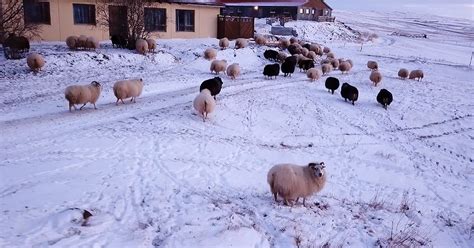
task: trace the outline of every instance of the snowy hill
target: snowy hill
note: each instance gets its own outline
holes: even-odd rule
[[[234,82],[223,74],[224,87],[217,99],[217,106],[209,121],[204,122],[193,113],[192,102],[202,81],[215,76],[209,72],[210,62],[201,57],[207,47],[217,47],[217,39],[175,40],[158,40],[159,52],[144,57],[128,50],[114,49],[106,42],[98,52],[71,52],[62,42],[32,44],[32,50],[43,54],[47,62],[43,71],[35,75],[27,69],[25,60],[9,61],[0,58],[0,162],[0,247],[251,247],[347,247],[398,246],[473,247],[474,225],[473,113],[474,73],[468,65],[473,49],[472,22],[453,19],[442,22],[431,16],[418,17],[399,15],[395,18],[378,13],[337,12],[337,24],[290,23],[306,40],[330,46],[338,58],[351,58],[355,66],[346,76],[335,70],[329,74],[358,87],[360,96],[355,106],[343,101],[338,90],[332,96],[324,87],[324,77],[312,84],[301,71],[288,78],[280,76],[275,80],[265,80],[262,74],[263,66],[270,63],[261,56],[267,48],[251,46],[240,50],[219,50],[217,58],[239,63],[243,74]],[[325,161],[329,181],[323,191],[309,198],[306,207],[299,204],[291,208],[274,202],[266,180],[267,171],[275,164],[286,162],[303,165],[313,161]],[[95,111],[89,104],[81,111],[69,113],[63,90],[70,84],[86,84],[97,80],[104,86]],[[115,105],[112,87],[116,80],[141,77],[145,83],[144,91],[135,104]],[[376,60],[384,77],[380,86],[374,88],[369,79],[368,60]],[[396,76],[401,67],[425,71],[424,81],[402,80]],[[389,89],[394,94],[394,101],[386,111],[374,99],[381,88]],[[364,44],[362,52],[357,33],[374,32],[380,38]],[[395,35],[408,30],[412,34],[427,33],[427,39]]]

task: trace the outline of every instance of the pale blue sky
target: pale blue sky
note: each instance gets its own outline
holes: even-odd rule
[[[405,11],[427,13],[444,16],[450,16],[464,18],[474,20],[474,0],[400,0],[396,1],[392,0],[326,0],[327,3],[331,5],[334,9],[349,10],[388,10]]]

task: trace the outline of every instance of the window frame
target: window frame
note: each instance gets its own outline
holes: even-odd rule
[[[74,3],[72,4],[73,16],[73,24],[76,25],[91,25],[96,26],[97,24],[96,11],[96,7],[94,4]],[[83,21],[79,19],[86,17],[86,15],[82,16],[76,16],[76,7],[80,7],[82,8],[86,7],[89,8],[86,10],[91,11],[87,16],[88,19],[89,18],[92,20],[87,19],[83,19],[86,21],[82,22]],[[92,8],[92,12],[91,10]]]
[[[144,25],[145,31],[150,32],[167,32],[167,17],[166,8],[144,7]],[[155,25],[157,24],[155,23],[154,22],[150,29],[148,28],[151,26],[147,25],[147,15],[147,11],[151,11],[152,14],[153,12],[153,18],[156,17],[154,11],[159,12],[161,12],[163,16],[163,20],[162,24]]]
[[[49,2],[45,2],[27,1],[23,0],[23,14],[24,22],[27,24],[36,24],[51,25],[51,13],[50,4]],[[34,13],[38,14],[36,16],[31,14],[36,14]]]
[[[308,8],[305,9],[305,13],[306,15],[310,14],[310,9]]]
[[[195,14],[195,10],[187,9],[176,9],[176,32],[195,32],[196,28]],[[192,26],[190,25],[186,25],[186,20],[184,20],[184,25],[180,25],[180,12],[187,13],[192,13]],[[179,29],[184,26],[184,30]],[[192,30],[188,29],[188,27],[192,27]]]

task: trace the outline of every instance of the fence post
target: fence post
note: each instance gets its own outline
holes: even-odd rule
[[[471,57],[469,65],[470,68],[472,64],[472,60],[473,58],[474,52],[471,52]]]

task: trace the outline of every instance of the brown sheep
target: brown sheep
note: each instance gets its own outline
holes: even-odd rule
[[[270,186],[270,188],[276,202],[278,195],[283,198],[284,204],[293,206],[294,202],[298,202],[299,198],[303,197],[303,206],[306,206],[305,203],[307,197],[322,190],[326,182],[326,175],[324,162],[318,163],[310,163],[306,166],[302,166],[291,164],[277,164],[270,169],[267,175],[267,181]]]
[[[40,71],[43,66],[45,65],[45,62],[44,57],[37,53],[32,53],[28,55],[27,60],[27,64],[30,69],[34,72],[36,72]]]
[[[339,70],[343,73],[341,74],[347,73],[351,70],[352,66],[351,65],[348,61],[345,61],[339,64]]]
[[[340,63],[339,64],[339,60],[337,59],[333,59],[335,58],[329,60],[331,65],[332,65],[333,68],[338,68]]]
[[[77,49],[78,43],[78,37],[76,36],[69,36],[68,38],[67,36],[66,43],[69,49],[73,50]]]
[[[317,68],[311,68],[307,70],[307,77],[312,81],[319,80],[322,74],[322,73],[321,69]]]
[[[100,46],[99,41],[95,38],[91,36],[87,38],[86,43],[86,48],[88,49],[95,50],[99,48]]]
[[[409,74],[409,71],[407,69],[403,68],[399,70],[398,75],[400,78],[404,79],[408,78]]]
[[[72,107],[76,110],[75,104],[84,104],[80,107],[80,111],[88,103],[94,104],[94,109],[97,109],[95,104],[99,97],[101,92],[101,86],[99,82],[94,81],[88,85],[76,85],[68,86],[65,90],[65,97],[67,101],[68,99],[69,105],[69,111],[71,112]]]
[[[378,70],[378,63],[375,61],[368,61],[367,63],[367,67],[371,70]]]
[[[285,38],[283,38],[279,40],[279,45],[281,49],[287,49],[290,44],[290,41]]]
[[[323,75],[330,73],[333,69],[333,66],[330,64],[322,64],[321,67],[321,69],[323,73]]]
[[[148,46],[148,42],[146,40],[142,39],[138,39],[136,42],[136,51],[140,54],[145,55],[148,51],[149,50]]]
[[[423,71],[421,70],[414,70],[409,73],[409,79],[418,79],[416,80],[421,81],[423,79],[424,75]]]
[[[377,86],[382,80],[382,74],[378,71],[372,71],[369,77],[369,78],[374,84],[374,86]]]
[[[292,44],[299,43],[299,42],[298,38],[294,37],[291,37],[290,40],[290,44]]]
[[[247,47],[247,39],[242,38],[238,38],[235,42],[235,49],[241,49]]]

